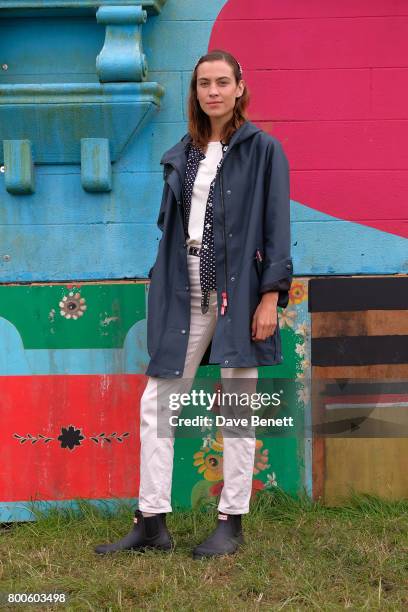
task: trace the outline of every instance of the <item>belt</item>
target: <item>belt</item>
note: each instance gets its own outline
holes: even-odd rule
[[[201,248],[199,247],[189,246],[187,250],[188,254],[200,257]]]

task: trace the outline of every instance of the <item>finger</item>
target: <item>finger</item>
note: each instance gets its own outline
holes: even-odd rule
[[[253,339],[256,335],[257,331],[257,321],[256,314],[253,316],[251,330],[252,337]]]

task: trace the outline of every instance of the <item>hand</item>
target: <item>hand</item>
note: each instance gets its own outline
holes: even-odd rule
[[[277,303],[279,295],[279,292],[268,292],[263,295],[261,301],[257,307],[253,317],[251,330],[252,334],[252,341],[262,341],[274,334],[277,324]]]

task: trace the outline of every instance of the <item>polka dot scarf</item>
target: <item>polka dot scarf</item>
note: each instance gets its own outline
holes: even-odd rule
[[[200,283],[202,295],[201,300],[201,311],[204,315],[208,310],[210,291],[217,289],[216,280],[215,253],[214,245],[213,224],[213,204],[214,186],[218,172],[222,164],[223,158],[218,163],[215,176],[210,185],[205,214],[200,259]],[[189,147],[183,190],[184,220],[184,227],[186,239],[188,236],[188,227],[192,195],[194,183],[198,170],[200,161],[206,158],[204,153],[197,147],[191,143]],[[227,147],[223,147],[223,155]]]

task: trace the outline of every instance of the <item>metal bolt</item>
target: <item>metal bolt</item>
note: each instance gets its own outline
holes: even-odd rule
[[[3,255],[3,260],[6,261],[10,261],[11,258],[10,255]]]
[[[1,173],[5,173],[5,166],[3,165],[0,166],[0,171]]]
[[[2,63],[2,70],[6,71],[8,70],[8,66],[5,62],[3,65]]]

